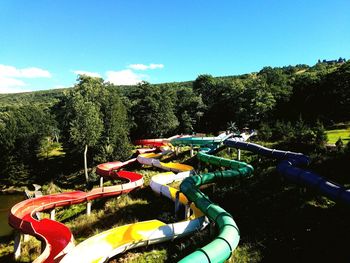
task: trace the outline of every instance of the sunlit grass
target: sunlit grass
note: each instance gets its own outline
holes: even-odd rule
[[[321,196],[317,197],[315,197],[310,200],[306,202],[306,204],[314,207],[319,208],[327,209],[333,207],[335,204],[335,202],[325,197]]]
[[[92,205],[92,213],[88,216],[84,213],[82,213],[72,220],[65,224],[71,229],[71,230],[77,241],[80,242],[87,238],[87,237],[92,236],[102,231],[118,226],[137,222],[138,220],[134,215],[132,208],[132,206],[139,205],[146,205],[148,204],[147,200],[139,199],[140,198],[134,199],[127,195],[124,195],[119,197],[113,198],[109,200],[103,205],[102,209],[94,209],[94,202]],[[85,211],[82,206],[79,212]],[[125,210],[121,213],[120,212],[121,210]]]
[[[262,259],[261,253],[256,247],[251,244],[242,244],[237,247],[230,258],[226,261],[228,262],[233,263],[248,263],[260,262]]]
[[[289,228],[284,233],[283,220],[274,219],[274,212],[280,210],[282,214],[294,209],[291,215],[300,225],[291,225],[298,230],[309,226],[301,219],[304,213],[309,216],[318,224],[318,220],[322,220],[328,214],[328,210],[337,208],[334,202],[322,197],[316,197],[312,194],[299,192],[297,187],[281,180],[275,175],[275,165],[268,160],[265,167],[264,159],[260,160],[247,151],[242,151],[242,161],[255,164],[256,173],[250,178],[237,179],[229,183],[215,185],[215,191],[210,188],[205,189],[207,195],[233,215],[242,231],[241,242],[227,262],[261,262],[271,250],[271,244],[275,245],[273,237],[277,236],[285,246],[297,247],[306,237],[302,236],[295,241],[289,241],[290,233]],[[157,219],[167,223],[176,221],[173,212],[173,203],[162,197],[156,196],[149,187],[149,183],[152,176],[165,171],[155,168],[146,166],[134,171],[144,175],[145,184],[143,188],[137,190],[127,195],[105,199],[93,200],[91,216],[86,216],[86,203],[64,208],[56,209],[56,219],[71,228],[77,244],[81,242],[87,238],[114,227],[146,220]],[[192,252],[196,249],[205,245],[215,238],[217,232],[212,233],[206,229],[195,234],[178,240],[131,250],[125,253],[118,255],[108,262],[162,262],[177,261]],[[233,149],[226,149],[216,155],[231,159],[237,159],[237,151]],[[46,193],[60,192],[53,183],[43,187]],[[218,168],[201,163],[202,172],[213,171]],[[1,252],[8,256],[13,247],[0,247],[0,260],[1,262]],[[178,162],[182,159],[190,158],[187,153],[176,157],[170,161]],[[249,220],[262,212],[266,212],[266,216],[262,216],[259,220]],[[31,260],[27,255],[20,262],[27,262]],[[180,183],[173,183],[172,186],[178,187]],[[34,244],[34,256],[36,250],[38,246]],[[117,182],[105,182],[112,185]],[[279,231],[273,232],[274,229],[282,229]],[[291,204],[288,209],[285,204]],[[275,252],[281,254],[280,250]]]
[[[21,259],[19,259],[23,262],[31,262],[33,261],[40,255],[41,251],[41,242],[39,241],[35,238],[31,236],[29,236],[29,240],[28,241],[23,243],[21,250]]]
[[[144,182],[144,186],[148,186],[150,183],[152,176],[153,176],[162,172],[162,171],[156,168],[153,168],[149,167],[149,169],[145,168],[144,170],[144,168],[136,170],[135,172],[141,174],[143,177]]]
[[[338,139],[340,138],[345,142],[346,142],[350,141],[350,128],[346,128],[348,129],[342,129],[330,130],[326,131],[326,134],[328,139],[328,143],[331,144],[335,144]]]
[[[15,261],[14,256],[14,242],[12,239],[10,242],[6,243],[0,242],[0,262],[5,262],[9,263],[12,262],[31,262],[35,260],[40,254],[41,250],[41,242],[36,239],[36,238],[27,235],[25,239],[22,239],[21,252],[21,254],[19,258]]]
[[[142,253],[138,252],[127,252],[124,256],[119,258],[115,260],[109,261],[112,262],[120,262],[137,263],[160,262],[166,262],[167,258],[167,251],[164,249],[152,249],[151,251],[147,251]]]

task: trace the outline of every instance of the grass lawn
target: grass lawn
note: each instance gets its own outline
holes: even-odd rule
[[[276,161],[269,158],[264,158],[244,151],[241,156],[243,161],[253,165],[255,169],[254,175],[246,178],[236,177],[229,181],[220,182],[202,189],[204,194],[231,214],[239,227],[241,235],[239,245],[227,262],[232,263],[281,262],[315,262],[350,262],[350,255],[348,251],[348,243],[344,242],[350,233],[350,217],[349,208],[321,196],[315,191],[309,188],[305,189],[282,178],[275,169]],[[145,181],[144,187],[119,197],[111,197],[94,200],[90,217],[86,216],[86,204],[80,204],[64,208],[57,209],[56,218],[71,229],[77,244],[89,237],[118,226],[147,220],[156,219],[169,223],[177,221],[174,214],[174,203],[161,196],[156,196],[149,186],[150,179],[154,175],[163,171],[154,167],[136,166],[131,170],[143,174]],[[110,259],[107,263],[142,263],[153,262],[158,263],[178,261],[187,255],[211,242],[218,234],[218,230],[214,227],[208,227],[189,236],[158,244],[152,244],[125,252]],[[322,175],[327,176],[331,179],[342,174],[348,174],[346,159],[348,155],[341,159],[338,155],[337,163],[333,160],[312,166],[310,170],[322,171]],[[32,237],[29,241],[23,242],[22,255],[18,262],[31,262],[40,254],[40,243]],[[13,236],[0,237],[0,262],[15,262],[13,258]],[[61,191],[53,182],[42,187],[45,194]],[[183,156],[181,151],[174,159],[168,158],[166,162],[171,161],[182,162],[190,157],[187,151]],[[214,171],[219,168],[201,163],[198,173]],[[219,155],[232,160],[236,157],[236,151],[221,151]],[[350,184],[350,176],[336,177],[338,181],[345,185]],[[63,176],[67,181],[73,183],[78,180]],[[69,176],[82,178],[82,174],[75,173]],[[349,130],[346,135],[350,134]]]
[[[343,140],[344,144],[345,144],[350,141],[350,128],[346,128],[348,129],[342,129],[330,130],[326,131],[326,132],[328,139],[328,143],[331,144],[335,144],[336,141],[340,138]]]

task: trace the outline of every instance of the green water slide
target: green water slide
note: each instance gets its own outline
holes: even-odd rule
[[[227,181],[239,176],[247,176],[251,175],[253,171],[253,167],[245,163],[214,156],[201,152],[197,154],[198,159],[204,162],[228,168],[231,170],[213,172],[199,175],[195,175],[187,178],[181,183],[180,188],[181,192],[192,202],[211,220],[214,222],[218,229],[219,234],[213,241],[182,259],[180,262],[185,263],[199,262],[203,263],[208,262],[223,262],[231,256],[233,250],[237,247],[239,240],[239,230],[231,215],[222,208],[214,203],[203,193],[199,190],[199,186],[206,184],[223,181]]]
[[[230,134],[222,133],[219,136],[215,137],[195,137],[197,136],[183,137],[175,138],[170,141],[171,144],[175,146],[185,145],[198,146],[202,149],[199,150],[206,152],[209,152],[216,149],[227,139],[233,136],[235,134],[229,133]]]

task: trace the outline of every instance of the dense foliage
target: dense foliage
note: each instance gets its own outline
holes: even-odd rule
[[[91,168],[95,163],[127,158],[130,153],[131,141],[138,138],[171,136],[176,133],[214,133],[220,130],[225,130],[234,122],[238,128],[258,129],[260,139],[267,140],[282,141],[301,151],[320,150],[324,149],[326,139],[323,128],[341,122],[350,121],[350,62],[342,60],[337,63],[320,62],[313,66],[301,65],[273,68],[268,66],[256,73],[226,77],[214,77],[210,75],[200,75],[192,82],[158,84],[142,83],[136,86],[116,86],[97,78],[79,76],[76,84],[72,89],[15,94],[0,95],[0,176],[2,182],[15,181],[25,183],[34,175],[41,175],[42,166],[50,163],[53,149],[61,147],[67,155],[59,157],[68,160],[68,166],[82,167],[82,153],[85,147],[87,163]]]

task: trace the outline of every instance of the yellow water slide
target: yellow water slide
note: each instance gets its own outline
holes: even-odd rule
[[[174,223],[168,224],[158,220],[154,220],[139,222],[123,226],[119,226],[89,238],[76,246],[73,250],[64,257],[61,262],[105,262],[112,257],[133,248],[166,241],[179,237],[187,235],[204,228],[208,223],[206,217],[192,204],[188,206],[189,203],[186,197],[176,189],[167,185],[173,182],[180,181],[191,175],[193,167],[187,165],[175,163],[165,163],[161,162],[157,159],[165,154],[169,153],[169,149],[163,149],[162,153],[146,153],[138,156],[138,161],[143,164],[155,166],[168,171],[173,171],[179,173],[167,172],[158,174],[152,177],[150,185],[153,191],[174,201],[183,204],[193,211],[189,217],[182,221]]]

